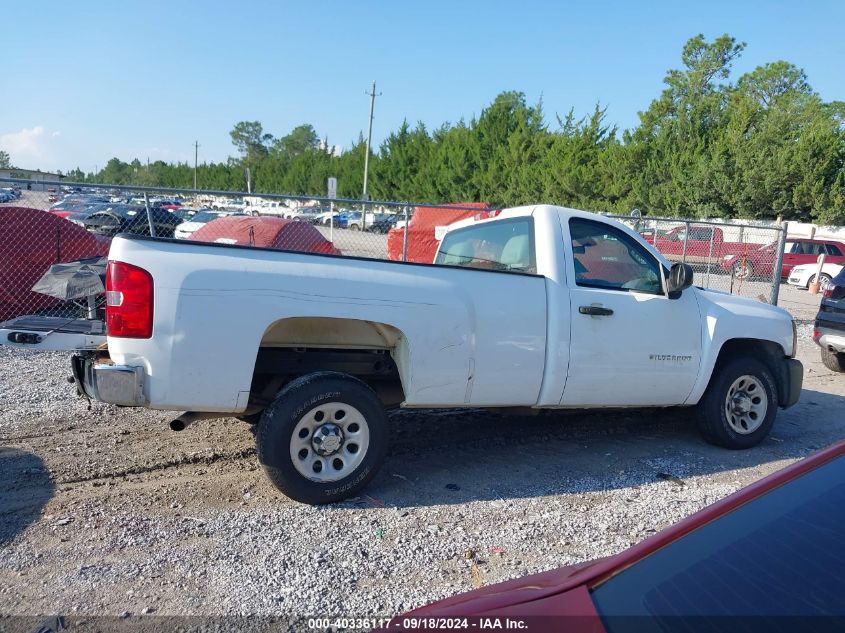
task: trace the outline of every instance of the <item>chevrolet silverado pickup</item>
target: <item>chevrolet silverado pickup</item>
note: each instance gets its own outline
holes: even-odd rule
[[[567,208],[539,205],[504,210],[498,216],[447,231],[431,264],[397,262],[135,236],[118,236],[112,242],[106,276],[107,349],[80,351],[71,360],[78,387],[88,396],[113,404],[185,412],[170,423],[176,431],[201,418],[235,416],[255,424],[258,458],[271,481],[287,496],[305,503],[326,503],[352,496],[373,478],[387,450],[387,407],[539,409],[678,406],[694,408],[701,434],[709,442],[732,449],[752,448],[770,432],[778,409],[792,406],[799,397],[804,369],[796,358],[795,324],[785,310],[756,301],[694,287],[689,265],[670,262],[635,232],[607,217]]]

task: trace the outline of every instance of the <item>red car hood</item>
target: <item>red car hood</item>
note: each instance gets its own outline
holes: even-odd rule
[[[486,614],[502,609],[507,609],[546,598],[551,595],[563,593],[580,586],[591,577],[590,570],[598,564],[610,560],[615,557],[592,560],[506,581],[447,598],[416,609],[408,613],[409,617],[434,615],[447,617]]]
[[[831,446],[768,476],[709,506],[614,556],[565,567],[485,587],[426,605],[394,619],[396,623],[407,617],[437,616],[442,617],[501,615],[526,615],[543,616],[563,614],[589,616],[595,621],[596,612],[589,594],[589,590],[668,544],[777,487],[801,475],[845,454],[845,439]],[[578,630],[592,629],[592,624],[582,622]]]

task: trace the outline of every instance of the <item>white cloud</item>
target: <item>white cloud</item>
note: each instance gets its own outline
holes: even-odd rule
[[[43,126],[36,126],[30,129],[25,128],[18,132],[0,135],[0,147],[12,154],[26,154],[37,153],[39,150],[39,143],[44,134],[44,130]]]
[[[37,125],[31,128],[25,128],[17,132],[0,134],[0,148],[10,154],[12,164],[18,167],[33,169],[50,169],[55,167],[55,157],[53,143],[62,134],[58,131],[48,133],[42,125]]]

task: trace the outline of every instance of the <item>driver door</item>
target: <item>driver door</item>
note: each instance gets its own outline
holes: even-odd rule
[[[686,400],[698,375],[701,353],[702,326],[695,292],[687,290],[677,299],[669,299],[664,291],[660,263],[636,239],[619,229],[603,222],[575,217],[569,219],[570,235],[564,239],[567,255],[567,282],[570,294],[571,330],[570,360],[561,406],[660,406],[681,404]]]

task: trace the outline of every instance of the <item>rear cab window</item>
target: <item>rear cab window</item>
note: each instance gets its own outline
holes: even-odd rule
[[[446,234],[440,244],[434,264],[446,265],[504,272],[514,272],[536,274],[535,251],[533,235],[533,221],[527,217],[498,220],[453,230]]]

